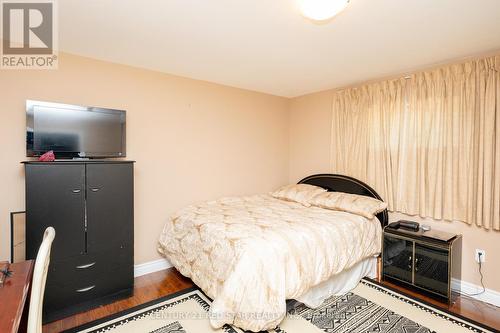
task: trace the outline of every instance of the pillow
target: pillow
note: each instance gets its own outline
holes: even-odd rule
[[[369,219],[373,219],[375,215],[383,211],[387,208],[387,203],[371,197],[341,192],[325,192],[327,193],[322,193],[314,197],[310,202],[311,205],[317,206],[322,208],[347,212],[359,215]]]
[[[327,190],[317,186],[305,184],[293,184],[282,187],[275,191],[270,193],[270,195],[276,198],[284,200],[297,202],[307,207],[312,205],[308,202],[317,195],[327,191]]]

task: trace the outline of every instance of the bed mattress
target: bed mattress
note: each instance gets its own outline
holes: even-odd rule
[[[210,311],[210,322],[215,329],[228,323],[246,330],[257,331],[271,329],[277,326],[286,314],[286,299],[298,299],[315,286],[381,252],[381,224],[376,218],[371,220],[358,215],[315,207],[306,207],[298,203],[276,199],[267,194],[254,196],[225,198],[190,206],[173,215],[165,225],[159,241],[159,251],[184,275],[192,279],[213,301]]]

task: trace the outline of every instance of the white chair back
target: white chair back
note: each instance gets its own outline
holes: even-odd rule
[[[55,236],[55,229],[52,227],[48,227],[44,233],[43,240],[37,254],[32,281],[31,294],[28,317],[27,333],[42,333],[42,318],[43,300],[47,275],[50,259],[51,246]]]

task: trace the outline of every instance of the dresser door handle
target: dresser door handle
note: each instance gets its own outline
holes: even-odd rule
[[[78,293],[83,293],[87,291],[91,290],[95,288],[95,283],[94,285],[89,287],[75,290]]]
[[[93,286],[85,287],[87,288],[77,289],[76,292],[80,293],[89,291],[95,288],[95,285],[91,285]]]
[[[99,188],[91,188],[91,191],[93,192],[97,192],[101,189]]]
[[[89,268],[95,265],[96,263],[97,262],[93,262],[85,265],[76,266],[77,269],[84,269]]]
[[[81,189],[74,189],[73,188],[72,193],[77,194],[81,192]]]

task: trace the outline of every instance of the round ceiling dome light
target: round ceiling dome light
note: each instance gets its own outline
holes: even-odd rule
[[[350,0],[299,0],[299,7],[302,14],[304,17],[317,21],[323,21],[331,18],[338,14],[346,8]]]

